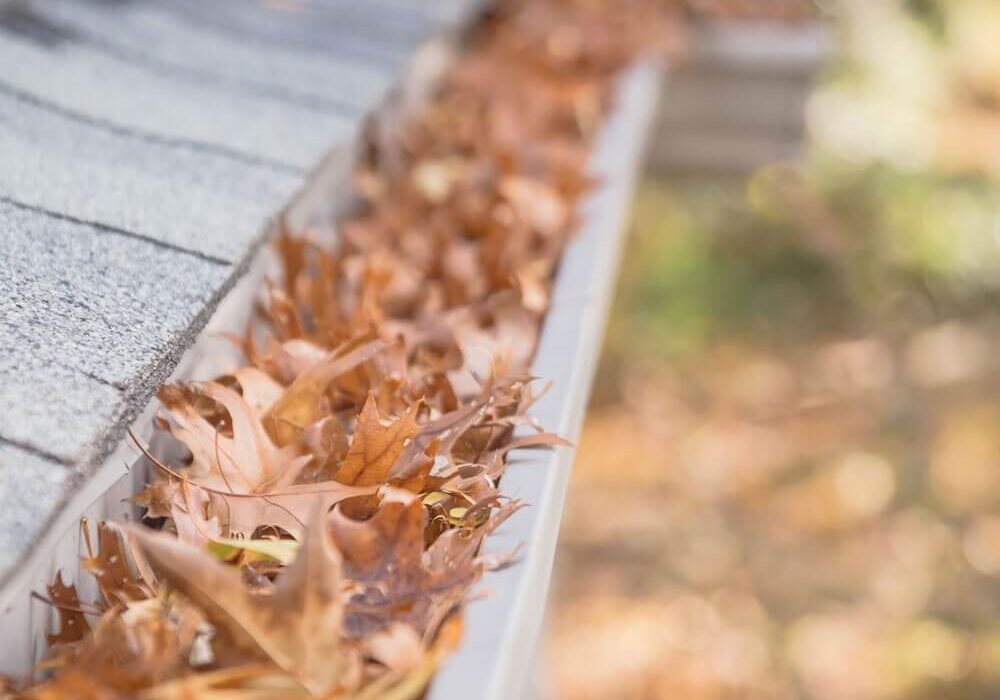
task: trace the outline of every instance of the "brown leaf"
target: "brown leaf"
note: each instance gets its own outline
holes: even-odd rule
[[[277,400],[264,417],[264,425],[277,444],[283,446],[292,443],[302,431],[322,417],[324,396],[330,383],[337,377],[348,372],[383,350],[387,344],[380,340],[373,340],[343,354],[331,353],[325,360],[314,365],[300,374],[282,396]]]
[[[336,416],[328,416],[309,427],[302,435],[301,439],[302,445],[313,457],[313,461],[307,468],[305,481],[319,481],[331,479],[337,468],[346,456],[350,443],[350,436]]]
[[[193,457],[187,476],[203,485],[239,493],[254,491],[288,477],[287,468],[296,455],[273,444],[250,405],[236,391],[212,382],[203,382],[184,387],[164,387],[158,395],[174,422],[169,431],[186,445]],[[199,397],[211,399],[226,410],[231,421],[232,437],[226,435],[202,415],[193,403]]]
[[[537,179],[510,175],[501,182],[500,189],[504,196],[513,206],[519,217],[536,229],[546,235],[554,235],[562,231],[568,222],[570,211],[564,199],[549,184]]]
[[[381,629],[393,621],[409,623],[422,635],[430,630],[433,622],[447,614],[463,595],[463,591],[480,575],[471,557],[443,557],[438,560],[425,558],[424,547],[426,518],[422,501],[411,494],[396,489],[390,500],[385,500],[371,518],[361,521],[347,517],[339,508],[332,513],[330,522],[335,541],[344,558],[345,572],[349,578],[365,586],[349,605],[346,624],[351,635],[362,636]],[[469,551],[475,551],[475,545],[470,545]]]
[[[406,591],[418,587],[421,569],[421,558],[423,550],[424,510],[419,499],[414,498],[410,503],[392,502],[382,504],[373,517],[364,521],[354,520],[335,510],[331,518],[332,531],[352,579],[368,582],[378,581],[389,571],[395,572],[389,584],[399,591]]]
[[[248,366],[240,368],[233,373],[242,390],[242,396],[254,412],[259,415],[265,413],[281,396],[284,392],[284,387],[260,369]]]
[[[59,630],[54,634],[46,634],[48,645],[69,644],[82,640],[91,630],[89,623],[81,610],[81,603],[74,585],[65,585],[60,570],[53,584],[47,586],[49,600],[55,605],[59,621]]]
[[[424,652],[421,637],[412,626],[401,623],[392,623],[387,629],[378,631],[366,639],[364,646],[366,654],[392,671],[401,672],[406,672],[418,666],[424,658]]]
[[[105,602],[109,605],[115,605],[130,601],[138,601],[149,597],[149,592],[131,571],[117,527],[107,522],[101,522],[97,524],[98,540],[98,551],[96,557],[91,550],[89,525],[85,522],[81,525],[89,555],[82,560],[83,567],[95,578]]]
[[[274,626],[265,645],[272,659],[286,670],[300,678],[306,688],[315,693],[324,693],[335,687],[351,687],[357,683],[359,670],[356,658],[345,652],[341,638],[343,611],[341,599],[341,558],[332,545],[327,529],[326,509],[320,505],[316,509],[302,548],[295,560],[278,578],[269,606]]]
[[[350,700],[416,700],[424,696],[427,685],[437,668],[445,657],[456,649],[461,639],[462,631],[462,622],[459,616],[451,615],[444,622],[434,636],[428,652],[424,654],[420,662],[404,673],[390,672],[383,675],[367,686],[357,695]]]
[[[93,675],[80,668],[71,668],[60,673],[55,677],[27,691],[24,697],[34,700],[65,700],[69,698],[76,700],[117,700],[120,696],[104,684],[95,679]]]
[[[183,538],[191,542],[200,542],[222,536],[222,530],[213,523],[216,517],[223,522],[229,537],[236,536],[252,537],[257,528],[272,526],[282,529],[296,539],[301,539],[305,530],[304,518],[314,503],[320,501],[326,510],[344,499],[374,495],[376,487],[355,487],[331,481],[312,484],[298,484],[279,490],[248,494],[231,493],[221,490],[209,490],[192,483],[185,483],[183,487],[186,509],[182,514],[176,509],[171,512],[176,523],[190,521],[195,532]],[[213,520],[207,520],[201,514],[203,509],[213,514]],[[208,499],[207,507],[202,508],[203,499]]]
[[[420,429],[415,419],[421,404],[414,404],[408,413],[397,419],[384,422],[381,418],[374,397],[370,396],[363,408],[346,457],[335,477],[340,483],[361,486],[369,486],[388,482],[390,472],[404,451],[408,443]]]
[[[142,700],[223,700],[237,697],[243,700],[297,700],[303,697],[303,691],[299,683],[270,664],[264,663],[251,663],[230,668],[226,668],[190,675],[154,686],[143,693]]]
[[[202,609],[218,630],[235,649],[253,655],[259,655],[262,651],[255,638],[263,633],[258,607],[260,601],[245,587],[237,570],[220,564],[206,552],[169,534],[132,526],[127,532],[138,541],[141,549],[160,578],[178,590]]]
[[[556,434],[543,432],[524,436],[511,440],[502,446],[498,451],[501,455],[508,452],[519,449],[530,449],[564,447],[573,448],[575,444]]]
[[[302,339],[291,339],[279,344],[271,338],[264,353],[259,352],[251,335],[245,342],[248,357],[255,366],[276,379],[281,385],[289,385],[306,370],[327,358],[330,350],[315,343]]]

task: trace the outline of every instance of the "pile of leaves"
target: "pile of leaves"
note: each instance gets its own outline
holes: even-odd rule
[[[615,77],[659,24],[666,5],[645,1],[509,0],[483,21],[429,103],[400,124],[373,124],[354,175],[360,206],[337,226],[338,235],[282,231],[274,244],[283,272],[269,283],[254,324],[238,342],[246,363],[223,377],[161,388],[156,453],[136,440],[156,477],[138,497],[149,527],[98,524],[95,547],[86,523],[84,568],[96,578],[101,599],[87,604],[60,577],[47,592],[60,620],[41,681],[8,697],[55,698],[326,697],[335,698],[415,697],[422,693],[438,662],[458,642],[462,606],[481,575],[513,560],[480,555],[480,543],[522,505],[502,495],[500,484],[510,450],[561,444],[526,417],[538,390],[528,370],[558,262],[575,229],[574,205],[590,186],[586,165],[590,145],[609,104]]]

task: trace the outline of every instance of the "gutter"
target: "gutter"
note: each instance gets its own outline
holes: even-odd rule
[[[530,414],[548,429],[574,442],[580,435],[614,289],[633,194],[656,104],[662,75],[656,63],[638,63],[621,76],[615,102],[594,146],[590,168],[600,185],[584,201],[579,212],[581,227],[562,260],[531,373],[553,382],[551,390],[534,405]],[[522,546],[520,561],[507,569],[487,574],[481,583],[488,596],[465,607],[465,635],[459,648],[441,667],[431,685],[427,700],[456,700],[460,698],[507,700],[530,696],[536,650],[542,626],[559,529],[574,453],[571,449],[515,453],[502,480],[504,493],[527,504],[486,540],[483,549],[488,554],[502,555]]]

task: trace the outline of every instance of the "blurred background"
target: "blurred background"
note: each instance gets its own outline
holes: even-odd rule
[[[544,658],[549,695],[560,700],[647,699],[971,700],[1000,697],[1000,413],[1000,164],[1000,3],[993,0],[828,0],[801,17],[760,19],[750,12],[699,24],[688,56],[666,84],[592,405],[579,449],[562,532]]]

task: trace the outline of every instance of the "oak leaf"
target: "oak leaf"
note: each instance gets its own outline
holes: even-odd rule
[[[323,399],[331,382],[338,376],[345,374],[385,349],[385,342],[376,339],[342,353],[333,351],[326,359],[313,365],[301,373],[279,399],[275,402],[264,416],[263,423],[278,445],[288,445],[298,438],[301,432],[323,417]]]
[[[186,446],[193,456],[188,477],[203,485],[235,492],[248,492],[290,477],[286,469],[296,456],[289,450],[282,450],[273,443],[250,406],[236,391],[212,382],[203,382],[184,387],[168,386],[161,389],[159,396],[173,423],[169,425],[169,431]],[[210,398],[226,409],[231,423],[232,436],[227,436],[200,413],[193,402],[200,397]]]
[[[395,420],[383,421],[379,413],[374,397],[369,396],[359,416],[356,429],[346,456],[335,477],[339,483],[358,486],[370,486],[388,482],[393,467],[419,429],[416,419],[420,406],[418,401],[405,415]]]
[[[83,566],[95,579],[105,602],[110,605],[142,600],[150,597],[150,592],[140,582],[129,566],[129,561],[124,549],[117,527],[107,522],[99,522],[97,526],[98,540],[98,548],[96,556],[92,549],[89,526],[85,521],[81,526],[88,556],[82,559]]]
[[[422,500],[399,489],[390,492],[373,516],[365,521],[348,517],[338,508],[331,513],[330,524],[334,539],[343,556],[346,576],[360,585],[360,590],[348,605],[346,620],[347,631],[353,636],[363,636],[382,629],[392,622],[406,622],[423,635],[432,630],[434,621],[442,618],[464,597],[464,590],[480,575],[472,558],[433,557],[424,552],[426,517]],[[473,539],[479,536],[465,530]],[[470,545],[470,552],[475,552],[475,545]]]
[[[81,603],[75,585],[65,585],[60,570],[57,574],[55,582],[47,587],[49,598],[56,608],[59,621],[59,630],[53,634],[47,634],[47,641],[50,646],[58,644],[70,644],[82,640],[90,631],[90,626],[81,609]]]

